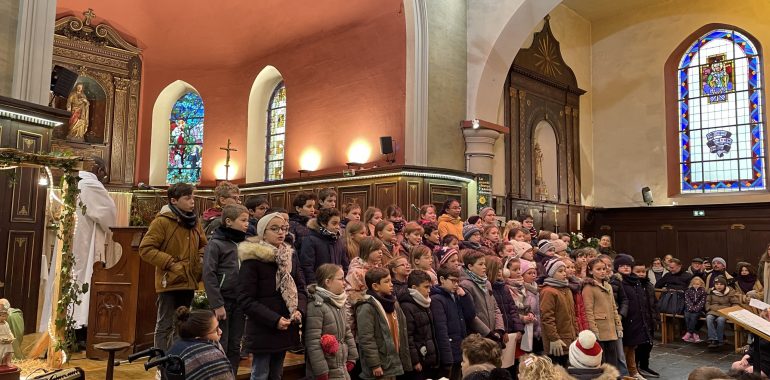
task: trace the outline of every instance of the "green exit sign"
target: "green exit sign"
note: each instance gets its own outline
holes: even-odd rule
[[[696,217],[704,217],[705,215],[705,210],[693,210],[693,216]]]

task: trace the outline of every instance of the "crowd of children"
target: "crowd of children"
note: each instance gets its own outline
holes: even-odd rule
[[[734,277],[727,272],[723,258],[706,260],[714,266],[706,270],[704,259],[695,260],[687,271],[676,258],[655,259],[650,266],[612,250],[609,237],[603,237],[599,248],[568,249],[569,236],[536,230],[529,215],[499,227],[493,209],[487,208],[463,222],[459,200],[449,199],[440,207],[422,205],[417,221],[405,221],[401,209],[394,204],[384,210],[349,203],[336,209],[336,193],[330,189],[295,196],[292,211],[269,207],[266,198],[250,198],[244,208],[231,194],[238,189],[226,184],[216,188],[218,210],[205,213],[219,219],[208,238],[184,217],[193,210],[178,210],[181,198],[190,192],[176,184],[169,189],[170,207],[164,217],[197,232],[205,249],[202,275],[210,305],[222,331],[219,341],[235,375],[240,357],[239,347],[252,356],[252,380],[280,379],[286,351],[304,347],[307,376],[317,379],[431,379],[546,378],[608,379],[623,376],[639,379],[660,377],[650,366],[653,337],[659,318],[654,287],[681,292],[681,310],[686,322],[685,342],[699,342],[699,319],[705,315],[710,348],[723,344],[725,320],[716,310],[735,305],[747,305],[749,296],[762,299],[764,292],[759,278],[751,265],[741,262]],[[184,260],[164,251],[162,238],[142,243],[142,257],[158,267],[161,295],[180,273],[195,277]],[[149,230],[160,227],[155,221]]]

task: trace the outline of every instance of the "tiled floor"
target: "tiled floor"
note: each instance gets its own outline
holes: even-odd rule
[[[687,379],[689,373],[694,369],[699,367],[708,366],[718,367],[726,372],[730,369],[730,365],[741,358],[741,355],[735,353],[733,345],[725,345],[717,349],[709,349],[706,342],[696,344],[688,343],[679,340],[665,345],[656,345],[652,351],[650,367],[661,374],[661,379]]]

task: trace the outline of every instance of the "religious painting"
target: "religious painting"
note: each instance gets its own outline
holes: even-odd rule
[[[183,182],[195,184],[199,182],[202,162],[204,115],[204,109],[201,97],[193,92],[188,92],[179,99],[173,107],[170,117],[170,124],[167,179],[168,184]]]
[[[708,96],[708,103],[717,103],[727,101],[727,93],[733,91],[734,87],[734,77],[733,62],[726,59],[726,54],[717,54],[708,57],[705,65],[701,66],[701,71],[702,91],[704,96]]]
[[[86,76],[80,76],[65,102],[58,102],[57,107],[72,112],[70,119],[65,128],[59,128],[54,131],[54,137],[75,142],[81,142],[103,144],[105,139],[105,131],[107,103],[106,93],[101,85],[95,80]]]

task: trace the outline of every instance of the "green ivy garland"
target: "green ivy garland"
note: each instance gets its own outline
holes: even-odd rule
[[[58,225],[54,226],[57,232],[57,236],[62,242],[62,251],[59,294],[59,300],[56,307],[55,330],[52,337],[55,342],[54,349],[65,353],[64,360],[68,362],[72,353],[77,351],[77,341],[75,333],[74,306],[81,303],[80,296],[88,291],[88,283],[79,286],[72,273],[75,263],[75,257],[72,250],[75,228],[75,212],[79,206],[85,215],[85,207],[82,203],[78,203],[79,190],[77,186],[79,178],[77,174],[83,159],[65,152],[36,153],[26,152],[13,148],[0,148],[0,168],[22,167],[35,168],[49,167],[63,170],[62,183],[63,196],[62,215]],[[9,178],[10,185],[14,185],[17,177],[15,169]]]
[[[73,270],[75,266],[75,256],[72,251],[72,247],[75,224],[76,203],[78,199],[79,191],[77,184],[79,177],[68,170],[62,178],[63,200],[61,225],[57,232],[57,236],[62,242],[61,269],[59,273],[60,279],[60,287],[59,300],[57,304],[55,324],[57,331],[62,331],[64,336],[58,336],[54,348],[58,351],[66,352],[65,363],[69,358],[71,353],[78,351],[77,339],[75,333],[76,328],[74,316],[74,308],[81,303],[80,296],[88,291],[89,284],[85,283],[79,286],[73,275]],[[85,207],[80,203],[81,210],[85,215]]]

